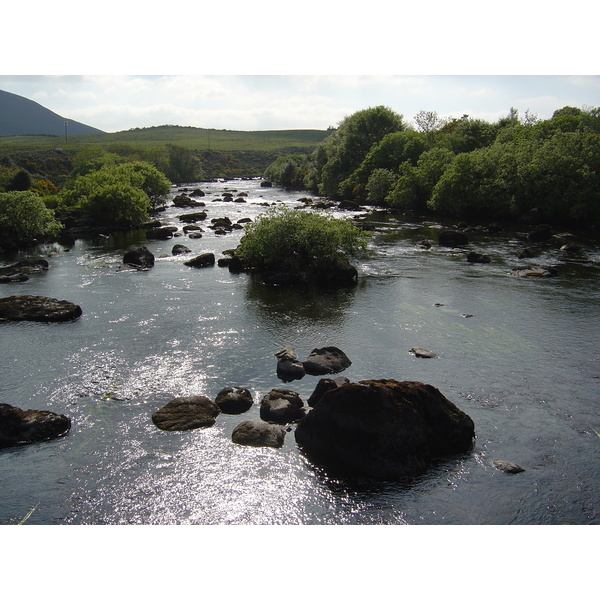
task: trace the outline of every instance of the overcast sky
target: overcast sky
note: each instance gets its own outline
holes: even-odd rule
[[[542,118],[550,118],[554,110],[567,105],[580,107],[600,105],[600,76],[324,76],[200,76],[129,76],[125,75],[93,76],[0,76],[0,89],[26,97],[67,118],[76,120],[108,132],[165,124],[239,130],[289,129],[325,129],[338,123],[347,115],[361,109],[382,104],[390,107],[410,121],[419,110],[432,110],[443,116],[459,117],[464,114],[494,122],[515,107],[522,114],[528,109]]]
[[[589,13],[589,1],[571,0],[568,11],[552,9],[548,2],[484,3],[473,0],[442,2],[425,0],[412,4],[373,0],[366,4],[304,0],[300,4],[286,5],[277,0],[256,0],[252,2],[204,3],[175,0],[154,5],[112,0],[91,7],[74,0],[56,0],[52,3],[30,0],[31,9],[25,18],[17,2],[3,8],[4,29],[0,41],[3,62],[0,73],[0,89],[28,98],[63,116],[109,132],[167,124],[238,130],[311,128],[322,129],[337,125],[344,117],[368,106],[387,105],[410,121],[419,110],[436,111],[441,117],[467,115],[494,122],[515,106],[522,116],[527,109],[544,119],[566,104],[579,107],[600,105],[595,19]],[[7,25],[24,21],[27,29]]]

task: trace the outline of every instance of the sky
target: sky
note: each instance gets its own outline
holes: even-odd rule
[[[0,75],[0,89],[29,98],[60,115],[109,132],[167,124],[231,130],[322,129],[337,125],[345,116],[370,106],[385,105],[402,115],[409,123],[420,110],[435,111],[442,117],[460,117],[464,114],[493,122],[506,115],[513,106],[523,116],[527,110],[541,118],[550,118],[555,110],[567,105],[579,107],[600,105],[600,76],[464,75],[460,76],[344,75],[102,75],[64,76]]]
[[[567,9],[554,10],[548,3],[535,0],[501,3],[460,0],[449,2],[426,0],[410,4],[377,0],[343,5],[326,0],[306,0],[295,6],[272,0],[220,3],[191,3],[187,0],[141,5],[131,0],[103,0],[102,9],[73,0],[55,0],[51,3],[31,0],[27,18],[27,36],[21,28],[6,26],[0,39],[0,51],[5,58],[0,67],[0,89],[32,99],[64,117],[110,132],[167,124],[231,130],[327,129],[358,110],[379,105],[389,106],[410,122],[420,110],[435,111],[442,117],[467,115],[494,122],[515,107],[522,116],[528,110],[541,118],[550,118],[555,110],[567,105],[579,107],[600,105],[600,80],[595,25],[586,0],[571,0]],[[17,2],[3,7],[3,22],[9,25],[24,18]]]

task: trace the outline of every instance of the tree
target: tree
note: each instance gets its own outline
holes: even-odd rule
[[[425,141],[422,134],[408,130],[391,133],[384,136],[380,141],[373,144],[360,164],[348,178],[339,184],[340,193],[345,197],[349,197],[356,186],[360,184],[366,184],[372,172],[376,169],[386,169],[395,172],[402,163],[408,160],[415,165],[419,157],[426,147]]]
[[[440,130],[447,122],[447,119],[444,119],[438,116],[437,112],[433,111],[427,111],[421,110],[414,118],[416,124],[419,130],[423,132],[428,139],[432,139],[436,131]]]
[[[60,232],[61,226],[56,220],[52,211],[47,208],[39,195],[30,191],[13,191],[0,193],[0,238],[8,239],[20,244],[30,243],[43,238],[53,238]]]
[[[343,120],[336,131],[324,141],[323,145],[327,159],[323,165],[320,175],[318,189],[321,194],[335,198],[340,196],[339,184],[347,178],[360,164],[372,146],[387,134],[405,129],[402,116],[384,106],[378,106],[356,112]]]
[[[149,210],[158,203],[161,195],[166,193],[170,187],[168,180],[150,164],[141,162],[107,166],[76,178],[71,187],[62,191],[60,197],[60,208],[78,212],[96,224],[126,227],[138,225],[148,218]]]
[[[384,202],[398,175],[387,169],[378,168],[374,170],[369,177],[366,187],[367,194],[366,199],[367,203],[373,205],[382,205]]]
[[[184,147],[168,143],[166,147],[169,161],[166,173],[167,177],[175,183],[193,182],[202,178],[202,171],[199,160],[192,151]]]

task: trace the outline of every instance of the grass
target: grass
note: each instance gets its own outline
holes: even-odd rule
[[[128,130],[123,132],[68,136],[20,136],[0,137],[0,155],[16,152],[26,152],[53,149],[59,147],[65,150],[79,150],[91,145],[109,146],[113,144],[127,144],[135,148],[145,149],[155,147],[161,147],[169,143],[185,147],[194,151],[208,150],[225,151],[241,150],[274,152],[284,148],[289,149],[296,148],[300,151],[310,151],[318,146],[330,132],[321,130],[281,130],[259,131],[239,131],[208,129],[165,125],[163,126]]]

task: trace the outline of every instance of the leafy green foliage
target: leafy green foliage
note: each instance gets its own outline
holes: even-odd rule
[[[0,237],[5,237],[11,239],[17,243],[28,243],[43,238],[51,238],[57,235],[61,229],[61,225],[55,220],[53,212],[47,208],[39,195],[31,191],[13,191],[0,193]]]
[[[306,157],[301,155],[285,155],[277,158],[263,173],[263,178],[273,182],[281,187],[286,188],[299,189],[303,187],[306,170]]]
[[[76,178],[68,189],[64,189],[61,194],[60,208],[79,212],[85,217],[100,225],[131,226],[139,224],[148,218],[149,210],[161,202],[162,196],[168,192],[171,183],[151,164],[140,162],[106,165],[99,169]]]
[[[253,265],[263,269],[276,268],[283,271],[308,275],[317,271],[334,267],[339,263],[365,250],[367,235],[349,220],[336,219],[332,216],[282,207],[276,207],[270,209],[254,222],[248,225],[235,254]]]
[[[166,170],[166,174],[174,183],[192,182],[202,178],[202,172],[199,161],[192,151],[184,147],[168,143],[166,146],[168,157],[168,165]]]
[[[319,192],[326,196],[335,197],[342,195],[339,188],[340,183],[350,176],[363,160],[373,145],[381,140],[388,134],[405,129],[402,117],[387,107],[379,106],[359,111],[345,118],[340,124],[338,128],[323,144],[326,159],[320,171],[316,176]]]
[[[366,202],[371,205],[382,205],[395,182],[397,176],[395,173],[388,169],[379,168],[372,171],[370,176],[366,185],[366,190],[367,194],[366,198]]]

